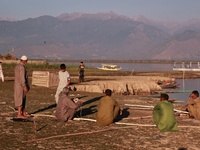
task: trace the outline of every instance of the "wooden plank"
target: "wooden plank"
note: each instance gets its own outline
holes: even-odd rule
[[[32,76],[32,85],[41,86],[49,87],[53,87],[58,86],[59,79],[58,78],[58,74],[54,72],[44,71],[33,71]]]
[[[49,87],[48,83],[49,73],[48,71],[33,71],[32,76],[32,85],[40,86]]]

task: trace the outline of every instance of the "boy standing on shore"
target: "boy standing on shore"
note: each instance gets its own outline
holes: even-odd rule
[[[58,74],[59,80],[59,84],[57,88],[56,94],[55,95],[55,99],[57,105],[58,103],[59,96],[63,89],[64,88],[69,86],[70,82],[70,76],[67,70],[66,71],[66,66],[65,64],[61,64],[60,66],[60,70]]]

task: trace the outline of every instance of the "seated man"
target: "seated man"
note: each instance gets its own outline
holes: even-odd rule
[[[180,109],[184,110],[188,110],[189,111],[189,115],[190,117],[194,117],[196,119],[200,119],[200,103],[199,92],[195,90],[196,91],[192,91],[192,92],[188,98],[186,103],[187,104]]]
[[[161,94],[160,101],[154,108],[153,113],[153,115],[154,121],[160,131],[178,131],[178,129],[176,121],[174,114],[174,108],[172,103],[168,102],[169,96],[166,94]]]
[[[68,121],[72,121],[74,115],[77,109],[81,106],[82,102],[80,101],[79,101],[76,103],[71,100],[68,96],[70,90],[66,87],[64,87],[60,97],[59,98],[58,103],[56,108],[56,112],[55,114],[57,121],[61,121],[63,122]]]
[[[110,89],[107,89],[104,94],[105,94],[103,98],[100,99],[98,106],[98,111],[96,115],[96,119],[98,124],[102,126],[105,126],[110,124],[113,123],[114,120],[119,113],[119,111],[121,116],[122,112],[121,110],[120,112],[120,107],[116,101],[117,100],[115,100],[111,98],[112,92]]]

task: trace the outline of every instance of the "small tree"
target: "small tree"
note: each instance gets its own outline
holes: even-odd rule
[[[3,57],[0,53],[0,59],[3,59]]]
[[[2,57],[6,60],[11,60],[12,59],[12,55],[8,53],[7,53]]]

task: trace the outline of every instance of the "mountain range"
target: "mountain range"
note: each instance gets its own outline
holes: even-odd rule
[[[26,55],[31,59],[97,59],[140,60],[144,59],[169,60],[198,60],[200,56],[200,20],[194,19],[183,23],[171,22],[160,22],[144,17],[145,16],[130,17],[119,15],[113,12],[107,12],[105,13],[90,14],[82,13],[66,13],[56,17],[48,16],[42,16],[35,18],[30,18],[23,20],[0,20],[0,54],[9,53],[20,58],[21,55]]]

